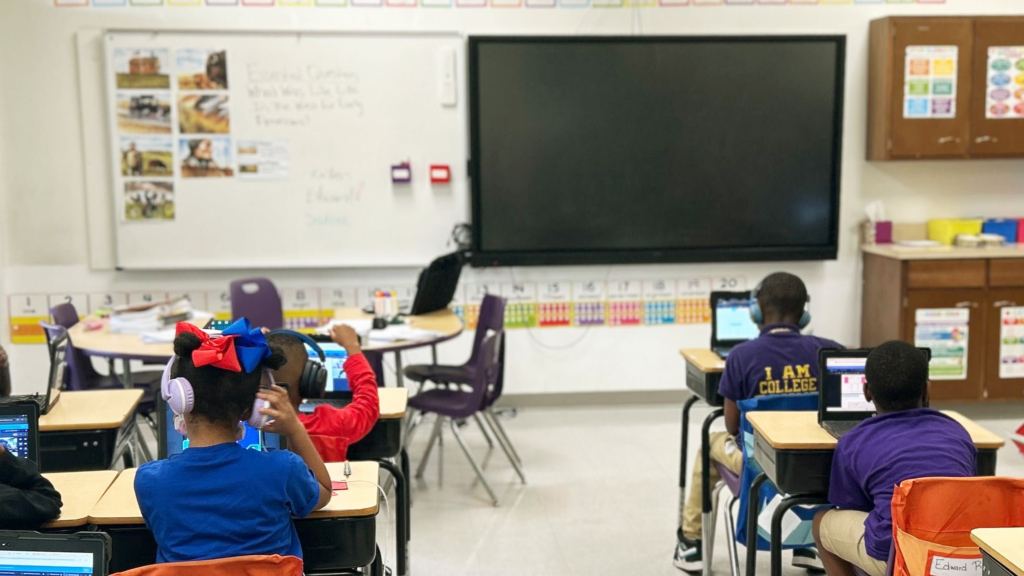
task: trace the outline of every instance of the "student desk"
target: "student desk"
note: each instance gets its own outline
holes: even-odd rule
[[[837,441],[817,423],[818,412],[765,411],[748,413],[747,418],[754,430],[754,458],[764,471],[752,483],[749,494],[750,502],[756,502],[760,487],[769,478],[782,493],[787,494],[773,514],[771,528],[771,576],[780,576],[782,559],[781,524],[785,512],[797,505],[826,504],[832,460]],[[961,423],[970,434],[978,450],[977,464],[979,475],[995,475],[996,451],[1005,444],[1003,439],[956,412],[943,412]],[[752,506],[748,518],[748,542],[756,542],[758,510]],[[747,546],[747,575],[754,576],[756,565],[756,546]]]
[[[976,529],[971,532],[971,539],[980,547],[983,557],[984,568],[983,575],[988,576],[1024,576],[1024,528],[988,528]]]
[[[302,546],[306,573],[329,572],[371,565],[375,557],[375,517],[379,509],[379,494],[376,486],[379,480],[379,468],[376,462],[352,462],[352,479],[364,482],[350,482],[348,490],[336,491],[328,506],[304,519],[296,519],[295,523]],[[89,514],[89,522],[112,537],[111,573],[154,563],[156,559],[156,541],[144,523],[134,490],[136,469],[127,469],[121,473]],[[327,463],[327,469],[335,481],[344,481],[343,463]]]
[[[62,392],[58,401],[47,414],[39,417],[40,445],[40,469],[45,472],[58,472],[107,469],[112,467],[117,458],[128,451],[135,463],[139,463],[140,446],[139,433],[134,414],[143,394],[143,390],[133,389],[129,390],[102,390]]]
[[[680,511],[685,504],[686,498],[688,435],[691,408],[698,400],[702,400],[710,406],[716,408],[706,418],[702,428],[701,444],[702,452],[702,507],[704,526],[710,526],[710,517],[712,513],[712,488],[710,484],[710,470],[711,464],[708,452],[710,425],[723,414],[722,408],[724,401],[718,390],[725,363],[717,354],[709,349],[684,349],[680,352],[686,362],[686,385],[693,394],[682,407],[682,423],[679,485],[680,493]],[[705,543],[704,558],[710,557],[711,540],[706,533],[701,541]],[[710,563],[705,563],[704,574],[710,576]]]
[[[59,517],[43,526],[43,530],[57,530],[82,527],[88,523],[89,515],[93,508],[117,477],[119,472],[111,470],[104,471],[76,472],[43,474],[45,478],[51,482],[56,490],[61,494],[62,506]]]

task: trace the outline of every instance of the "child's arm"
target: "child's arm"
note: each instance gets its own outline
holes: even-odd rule
[[[0,526],[22,528],[28,527],[35,528],[48,521],[59,516],[62,503],[60,496],[51,483],[40,475],[31,461],[13,456],[4,447],[0,445]]]
[[[354,397],[350,404],[341,409],[337,409],[327,406],[318,407],[316,433],[331,436],[345,438],[352,444],[363,438],[372,428],[379,418],[380,409],[376,376],[362,352],[358,337],[350,327],[339,324],[332,332],[332,339],[346,350],[349,355],[344,367]]]
[[[739,437],[741,425],[741,415],[737,403],[730,399],[726,398],[724,400],[724,416],[727,430],[729,434],[735,438]]]
[[[258,397],[269,402],[270,406],[260,411],[273,419],[264,426],[265,431],[281,435],[286,438],[289,450],[299,456],[314,475],[319,485],[319,501],[313,510],[319,510],[330,502],[332,494],[332,481],[324,463],[313,445],[305,428],[297,417],[286,390],[275,385],[269,389],[264,389],[259,392]]]

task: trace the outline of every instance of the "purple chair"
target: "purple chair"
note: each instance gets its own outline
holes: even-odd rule
[[[54,365],[55,357],[55,353],[59,340],[67,335],[67,329],[62,326],[41,321],[39,324],[44,329],[50,362],[50,370],[52,374],[56,366]],[[62,391],[68,387],[69,370],[67,370],[69,361],[66,354],[70,346],[70,338],[65,345],[65,355],[62,361],[65,365],[61,380],[62,380],[60,387]]]
[[[489,294],[482,303],[472,355],[469,362],[462,366],[410,366],[406,374],[421,382],[428,380],[446,386],[423,391],[410,399],[409,404],[412,409],[422,413],[432,413],[437,415],[432,434],[416,475],[421,478],[433,447],[440,439],[445,421],[448,421],[453,434],[495,506],[499,504],[498,499],[486,480],[482,471],[459,432],[458,421],[475,416],[485,408],[488,390],[499,382],[503,371],[504,333],[503,320],[506,300]],[[503,444],[503,448],[523,482],[525,478],[517,462]]]
[[[230,283],[231,307],[233,319],[248,318],[253,326],[265,327],[271,330],[281,329],[284,325],[283,318],[283,311],[281,299],[275,286],[269,279],[263,278],[239,279]]]

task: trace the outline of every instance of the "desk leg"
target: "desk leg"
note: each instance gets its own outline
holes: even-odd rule
[[[431,346],[432,362],[433,366],[438,364],[437,344],[432,344]]]
[[[746,576],[756,576],[756,563],[758,547],[758,517],[760,512],[759,501],[759,492],[761,487],[768,478],[766,474],[762,472],[752,482],[749,488],[748,499],[748,514],[746,554]]]
[[[404,387],[404,378],[402,362],[402,353],[399,351],[395,353],[395,361],[396,383],[397,387],[402,388]]]
[[[711,576],[711,559],[713,551],[714,531],[714,526],[712,494],[713,489],[710,485],[710,473],[711,461],[709,453],[709,443],[710,427],[715,420],[721,417],[724,413],[722,409],[716,409],[709,414],[703,423],[701,440],[702,486],[702,536],[703,558],[703,576]]]
[[[782,572],[782,521],[785,513],[796,506],[801,505],[828,504],[827,498],[820,496],[788,496],[782,500],[772,515],[770,541],[771,567],[771,576],[781,576]]]
[[[146,461],[141,463],[150,462],[154,460],[151,452],[141,432],[141,428],[138,424],[137,418],[133,413],[132,420],[134,427],[134,439],[142,456]]]
[[[682,425],[681,438],[680,461],[680,471],[679,480],[680,498],[679,511],[684,509],[687,496],[685,488],[687,479],[688,443],[688,432],[691,408],[699,399],[696,395],[692,395],[684,404],[682,411]],[[682,527],[680,524],[679,530],[681,534]]]
[[[388,460],[378,460],[379,464],[392,475],[395,481],[397,501],[396,506],[396,550],[397,558],[396,563],[397,575],[406,576],[408,567],[407,542],[409,533],[410,515],[409,499],[410,489],[405,476],[400,469]]]
[[[133,381],[130,364],[131,360],[125,357],[122,362],[123,368],[123,372],[122,381],[124,388],[129,389],[133,389]]]

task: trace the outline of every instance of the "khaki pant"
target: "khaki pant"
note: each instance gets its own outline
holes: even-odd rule
[[[884,576],[887,570],[887,563],[873,558],[867,554],[864,538],[865,534],[864,523],[869,513],[847,510],[832,510],[822,516],[819,526],[819,534],[822,547],[832,553],[862,569],[871,576]]]
[[[698,540],[702,538],[702,478],[701,453],[699,449],[694,464],[689,489],[690,491],[683,510],[681,512],[681,523],[684,537],[693,540]],[[742,452],[732,437],[727,432],[716,432],[709,435],[710,460],[720,462],[732,472],[739,474],[742,468]],[[721,478],[716,469],[712,466],[709,476],[712,486]]]

